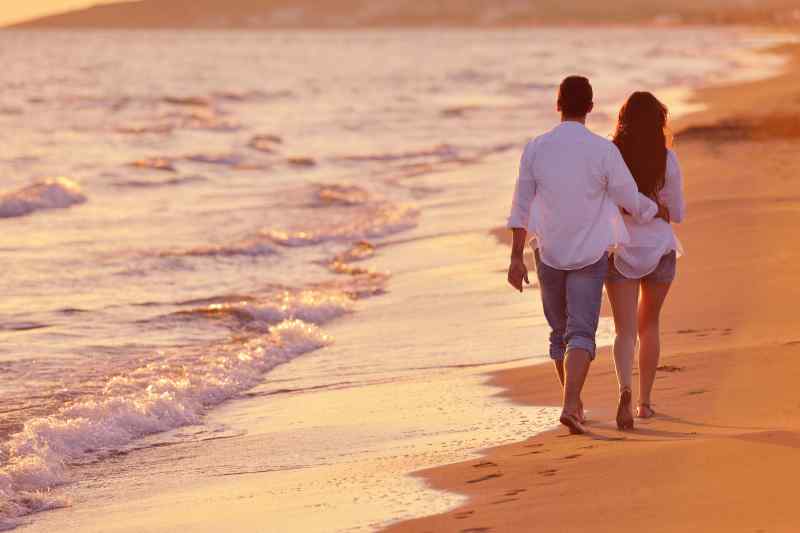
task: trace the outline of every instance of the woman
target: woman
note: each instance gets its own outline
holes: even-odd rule
[[[618,429],[633,429],[634,421],[631,404],[633,360],[638,338],[639,346],[640,393],[637,411],[638,418],[650,418],[655,414],[652,408],[651,396],[660,354],[659,320],[661,309],[676,273],[676,258],[681,248],[670,223],[659,218],[645,224],[637,224],[627,215],[623,217],[630,236],[630,242],[611,256],[606,286],[613,311],[617,334],[614,345],[614,358],[620,393],[617,415]],[[639,191],[667,208],[672,222],[680,222],[684,219],[685,204],[682,186],[682,177],[676,154],[670,150],[667,132],[668,109],[650,92],[636,92],[629,97],[620,112],[614,140],[638,185]]]

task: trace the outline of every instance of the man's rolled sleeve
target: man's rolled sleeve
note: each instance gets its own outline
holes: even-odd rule
[[[517,179],[510,212],[507,222],[507,228],[511,229],[516,228],[520,228],[527,229],[529,223],[531,206],[536,193],[536,186],[530,169],[531,145],[529,144],[524,150],[521,158],[518,177]]]

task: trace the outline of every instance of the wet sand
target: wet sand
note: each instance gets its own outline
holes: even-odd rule
[[[792,532],[800,530],[800,516],[795,512],[796,474],[800,468],[800,320],[796,314],[800,295],[800,89],[800,46],[786,46],[780,51],[791,55],[787,70],[775,79],[702,90],[697,96],[708,108],[674,125],[679,134],[676,147],[686,178],[689,217],[678,231],[688,253],[679,262],[679,273],[663,314],[662,359],[654,394],[655,420],[638,421],[635,432],[620,433],[615,428],[616,382],[608,349],[602,351],[592,369],[584,395],[591,422],[588,436],[568,436],[564,428],[538,435],[523,442],[491,449],[480,459],[424,471],[418,474],[435,488],[469,496],[468,503],[448,513],[396,524],[387,531],[396,532],[649,531],[747,531]],[[560,392],[549,364],[496,372],[492,380],[514,401],[537,405],[560,405]]]

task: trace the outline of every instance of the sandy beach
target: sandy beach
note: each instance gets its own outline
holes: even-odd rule
[[[800,530],[800,519],[795,511],[794,473],[800,465],[800,402],[796,394],[800,371],[800,329],[795,310],[800,297],[799,243],[800,205],[800,48],[788,45],[779,51],[790,56],[786,71],[773,79],[702,90],[696,96],[707,108],[676,123],[676,146],[686,178],[689,217],[679,231],[688,253],[679,262],[678,275],[663,316],[662,360],[654,395],[657,418],[638,422],[635,432],[621,433],[615,429],[616,382],[608,348],[602,352],[593,366],[584,395],[591,422],[588,436],[570,437],[563,428],[532,437],[526,441],[487,450],[483,458],[418,473],[435,488],[468,496],[468,503],[448,513],[394,525],[390,532],[641,531],[655,532],[694,531],[794,532]],[[560,394],[549,364],[494,373],[493,380],[513,401],[536,405],[560,405]],[[495,234],[506,239],[505,230]]]
[[[393,525],[433,531],[510,530],[509,516],[529,532],[531,523],[570,525],[562,517],[616,529],[617,510],[602,500],[615,489],[640,512],[684,513],[686,501],[709,502],[718,482],[743,479],[739,446],[750,446],[761,471],[792,451],[766,442],[791,442],[790,372],[778,368],[798,338],[792,330],[792,230],[798,188],[792,177],[797,116],[794,74],[733,89],[703,91],[694,104],[685,100],[697,88],[777,76],[785,61],[757,51],[788,40],[743,27],[629,27],[335,31],[313,32],[3,30],[0,40],[9,67],[1,77],[0,127],[16,133],[3,143],[0,220],[5,226],[3,250],[14,259],[3,280],[0,322],[0,530],[51,533],[372,532]],[[553,99],[557,79],[585,69],[599,95],[588,127],[604,136],[628,91],[645,83],[681,117],[707,104],[708,111],[680,124],[679,152],[689,181],[690,221],[679,233],[688,251],[666,313],[664,366],[654,405],[664,416],[623,437],[612,428],[616,381],[607,351],[594,367],[587,399],[594,435],[581,440],[541,434],[557,426],[559,397],[546,355],[549,330],[535,286],[518,295],[506,285],[508,246],[503,225],[523,143],[556,120]],[[756,494],[739,509],[761,498],[778,507],[766,485],[744,481]],[[597,331],[602,345],[614,338],[608,312]],[[782,507],[757,516],[784,523]],[[456,512],[416,522],[402,522],[459,508]],[[669,462],[648,453],[658,446]]]

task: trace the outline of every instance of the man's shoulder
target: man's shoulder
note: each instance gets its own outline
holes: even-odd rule
[[[582,128],[569,133],[568,142],[585,148],[590,150],[594,153],[598,153],[604,155],[618,150],[615,144],[609,139],[593,132],[587,128]],[[531,153],[538,148],[545,148],[549,145],[551,140],[559,145],[561,145],[565,139],[559,132],[557,127],[534,137],[529,139],[525,147],[525,152]]]
[[[525,152],[532,152],[537,148],[547,144],[548,140],[554,137],[555,133],[555,128],[530,138],[526,143],[525,148]]]
[[[590,130],[586,129],[586,136],[587,142],[593,146],[606,151],[612,151],[617,150],[617,148],[613,141]]]

